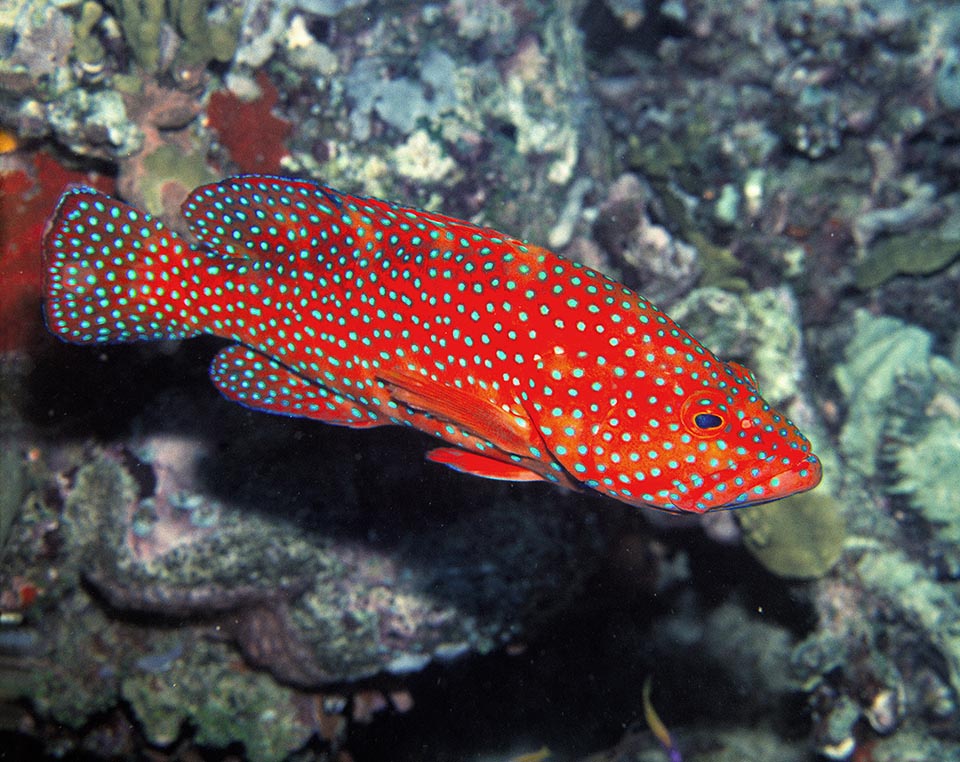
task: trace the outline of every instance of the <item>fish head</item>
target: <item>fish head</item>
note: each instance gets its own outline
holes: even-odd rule
[[[698,370],[692,373],[672,352],[647,363],[641,371],[631,374],[620,367],[618,378],[604,374],[605,366],[587,373],[563,426],[548,425],[545,440],[553,456],[581,485],[632,505],[640,505],[678,513],[702,513],[769,502],[815,487],[821,480],[821,464],[801,430],[762,398],[752,373],[737,363],[723,363],[697,344],[696,349],[685,353],[686,363]],[[583,390],[591,388],[603,390],[588,401]]]
[[[769,502],[814,488],[821,481],[822,467],[807,438],[788,418],[764,401],[752,372],[737,363],[723,363],[722,383],[705,385],[686,392],[676,409],[676,419],[667,425],[674,435],[670,465],[677,464],[668,482],[656,494],[655,507],[673,511],[701,513],[712,510],[737,508]]]

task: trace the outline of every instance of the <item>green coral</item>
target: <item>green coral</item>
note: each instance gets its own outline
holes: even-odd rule
[[[744,542],[749,551],[771,572],[782,577],[805,579],[821,577],[831,569],[841,555],[845,533],[845,524],[840,503],[825,489],[821,488],[814,491],[792,496],[777,502],[740,511],[736,514],[744,533]]]
[[[944,237],[939,230],[919,230],[882,239],[870,247],[865,257],[855,268],[855,283],[859,289],[868,290],[881,285],[897,275],[928,275],[943,269],[960,255],[960,240]]]
[[[156,72],[162,68],[161,31],[165,22],[175,29],[183,41],[178,53],[177,64],[185,66],[202,65],[212,60],[226,62],[231,60],[236,49],[242,15],[242,6],[226,10],[220,9],[219,21],[211,23],[210,0],[104,0],[122,27],[124,36],[137,62],[147,71]]]
[[[875,316],[862,310],[855,314],[853,337],[846,349],[844,362],[835,368],[835,379],[848,404],[847,417],[840,434],[841,447],[849,463],[865,476],[872,476],[877,472],[876,456],[887,417],[884,412],[894,398],[897,381],[908,373],[922,383],[930,378],[930,357],[932,338],[925,330],[889,316]]]
[[[144,158],[145,177],[143,183],[143,198],[146,211],[159,216],[165,211],[163,189],[168,182],[176,182],[187,191],[218,179],[208,166],[204,155],[199,151],[185,152],[175,145],[168,144],[160,147]]]
[[[93,0],[88,0],[82,4],[80,16],[74,27],[74,57],[83,64],[91,66],[99,65],[102,61],[105,53],[104,48],[94,31],[103,16],[103,7]]]

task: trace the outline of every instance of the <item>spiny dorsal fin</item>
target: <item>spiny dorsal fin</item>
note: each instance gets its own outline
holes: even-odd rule
[[[520,243],[494,230],[440,214],[422,211],[375,199],[352,196],[318,183],[264,175],[246,175],[202,186],[194,191],[181,207],[189,228],[198,241],[225,255],[263,261],[291,262],[299,258],[320,261],[328,257],[354,256],[364,253],[394,252],[402,250],[408,253],[436,237],[441,244],[450,247],[469,247],[482,240],[512,247]]]

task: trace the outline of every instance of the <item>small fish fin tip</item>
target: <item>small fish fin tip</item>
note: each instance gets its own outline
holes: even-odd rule
[[[429,461],[445,465],[459,472],[494,480],[509,481],[539,481],[544,480],[542,476],[522,466],[505,462],[457,448],[436,448],[428,452],[426,456]]]
[[[81,344],[188,338],[201,332],[172,318],[171,295],[158,287],[157,276],[173,267],[190,248],[181,239],[151,216],[86,186],[72,186],[65,191],[45,228],[41,247],[44,270],[44,316],[48,329],[64,341]]]
[[[210,373],[212,381],[224,397],[256,410],[281,415],[310,418],[331,424],[359,428],[364,428],[383,424],[376,414],[359,404],[345,398],[321,385],[313,383],[264,355],[242,345],[232,345],[218,352],[211,364]]]
[[[645,719],[649,728],[660,742],[667,754],[670,762],[683,762],[680,753],[675,744],[669,731],[652,704],[651,698],[652,686],[652,675],[647,675],[642,688],[642,702]]]

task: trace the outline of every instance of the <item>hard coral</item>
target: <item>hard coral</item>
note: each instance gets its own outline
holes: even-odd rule
[[[195,118],[202,109],[197,92],[189,88],[163,86],[147,78],[138,92],[126,94],[125,100],[130,117],[143,133],[143,146],[138,152],[119,161],[117,188],[121,196],[130,203],[160,217],[175,228],[181,220],[179,206],[190,190],[197,186],[215,180],[219,176],[206,163],[208,144],[207,136],[196,129]]]
[[[83,183],[111,193],[114,181],[106,176],[67,169],[48,153],[39,152],[21,161],[11,160],[0,167],[0,352],[27,348],[39,334],[42,325],[39,306],[41,295],[42,268],[40,256],[40,240],[47,217],[51,214],[63,189],[71,183]]]

